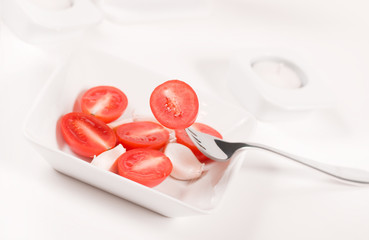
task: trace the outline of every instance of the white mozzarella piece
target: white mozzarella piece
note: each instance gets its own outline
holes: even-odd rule
[[[117,167],[115,163],[118,157],[122,155],[122,154],[126,152],[126,149],[120,144],[114,148],[106,151],[94,157],[91,163],[93,165],[99,168],[117,173]]]
[[[166,147],[164,152],[166,156],[170,159],[173,165],[173,169],[171,173],[171,176],[177,179],[182,180],[190,180],[195,179],[200,177],[204,169],[204,164],[200,162],[189,148],[181,144],[177,143],[169,143]]]

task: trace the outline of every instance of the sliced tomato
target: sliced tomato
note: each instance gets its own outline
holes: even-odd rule
[[[169,158],[161,152],[157,150],[150,149],[144,148],[139,148],[130,150],[120,156],[117,161],[119,175],[120,175],[131,180],[144,185],[148,187],[153,187],[159,184],[168,176],[169,176],[173,168],[172,164]]]
[[[178,80],[170,80],[156,87],[152,93],[150,99],[150,106],[153,113],[156,119],[164,126],[171,129],[183,129],[188,127],[192,125],[195,121],[198,113],[199,105],[198,98],[195,92],[189,85],[182,81]]]
[[[80,107],[81,111],[85,113],[90,114],[107,123],[111,122],[115,120],[121,116],[127,107],[128,103],[128,100],[126,96],[122,91],[117,88],[110,86],[98,86],[90,89],[85,92],[82,96],[80,100]]]
[[[147,121],[143,121],[141,122],[132,122],[121,125],[115,128],[115,132],[118,140],[125,148],[129,150],[135,148],[144,148],[159,149],[163,147],[167,143],[169,139],[169,131],[158,123]]]
[[[107,126],[104,122],[88,114],[76,112],[72,112],[67,114],[62,117],[60,122],[61,132],[66,142],[75,153],[87,157],[92,157],[112,148],[116,145],[116,137],[114,131]]]
[[[210,159],[203,154],[201,152],[194,144],[189,137],[184,129],[176,129],[175,132],[176,138],[178,143],[182,144],[190,148],[195,155],[198,159],[201,162],[205,163],[211,161]],[[205,124],[196,122],[191,127],[195,128],[194,129],[204,133],[209,134],[218,138],[222,139],[222,135],[217,131],[211,127]]]

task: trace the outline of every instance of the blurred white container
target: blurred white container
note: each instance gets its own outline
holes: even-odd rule
[[[233,94],[242,105],[259,120],[269,121],[282,120],[292,120],[296,118],[304,117],[308,113],[316,109],[326,108],[332,105],[329,92],[323,80],[314,68],[296,54],[288,50],[268,49],[254,49],[250,50],[239,51],[231,61],[228,78],[229,85]]]
[[[40,8],[47,10],[53,10],[55,11],[64,10],[73,6],[74,2],[74,0],[27,0],[29,1]]]
[[[100,22],[102,18],[100,11],[96,7],[90,0],[17,0],[1,0],[1,14],[4,21],[10,29],[18,35],[22,40],[33,43],[45,43],[62,41],[66,39],[70,39],[79,34],[88,27],[93,26]]]
[[[211,0],[133,0],[95,0],[96,4],[102,11],[107,19],[116,22],[121,23],[144,22],[148,21],[176,19],[208,16],[211,11]]]

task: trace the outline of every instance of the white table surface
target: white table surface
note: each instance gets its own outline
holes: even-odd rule
[[[70,47],[67,43],[44,46],[28,44],[19,39],[2,23],[0,38],[0,140],[0,239],[242,239],[262,240],[279,239],[306,239],[369,240],[369,186],[354,186],[338,182],[324,175],[273,155],[254,151],[249,154],[242,168],[231,186],[219,211],[211,215],[171,219],[162,216],[129,202],[54,171],[26,141],[22,132],[24,117],[37,94],[54,69],[66,56]],[[233,53],[241,48],[272,47],[293,49],[316,66],[327,78],[329,93],[337,104],[329,109],[315,112],[303,120],[274,123],[260,122],[253,136],[255,140],[281,148],[313,159],[369,170],[369,60],[369,16],[367,12],[369,5],[366,1],[317,1],[267,0],[221,1],[215,1],[212,15],[199,19],[188,19],[120,25],[104,21],[84,37],[85,42],[156,71],[182,79],[194,79],[211,83],[215,91],[223,89],[226,79],[227,64]]]

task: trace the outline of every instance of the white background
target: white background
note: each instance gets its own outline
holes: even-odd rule
[[[33,45],[20,40],[2,23],[0,37],[0,117],[0,239],[249,239],[256,240],[279,239],[345,239],[369,240],[369,186],[354,186],[341,183],[319,173],[270,154],[251,152],[228,192],[219,211],[210,215],[172,219],[164,217],[131,203],[56,172],[31,148],[23,137],[22,126],[26,114],[38,92],[57,65],[64,59],[71,47],[67,42],[54,45]],[[260,123],[253,137],[257,140],[310,158],[369,170],[369,80],[369,16],[367,12],[369,5],[366,0],[340,1],[245,0],[213,1],[213,11],[210,16],[177,20],[135,23],[120,25],[105,21],[87,33],[82,41],[159,72],[180,79],[193,79],[210,83],[220,96],[227,70],[227,64],[233,53],[240,49],[262,47],[288,48],[298,52],[324,75],[329,87],[327,92],[336,103],[331,109],[315,112],[303,120],[274,123]]]

